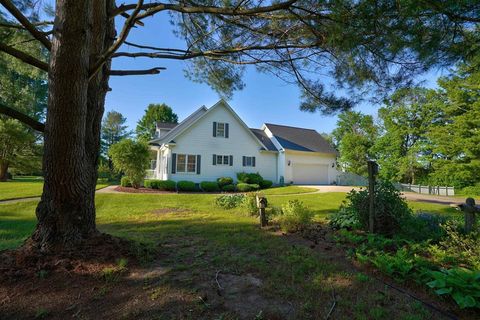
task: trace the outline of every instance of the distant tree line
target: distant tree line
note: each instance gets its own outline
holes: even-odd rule
[[[480,72],[475,66],[479,63],[463,64],[453,74],[438,79],[438,89],[419,87],[398,90],[388,98],[378,112],[378,119],[358,112],[350,111],[340,114],[337,127],[329,137],[340,153],[339,164],[347,171],[366,176],[366,158],[376,159],[380,167],[380,178],[407,183],[449,185],[462,188],[480,183]]]

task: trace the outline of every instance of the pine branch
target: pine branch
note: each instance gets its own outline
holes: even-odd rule
[[[28,64],[36,67],[44,71],[48,72],[49,67],[47,63],[40,60],[28,54],[14,48],[5,44],[0,42],[0,51],[4,52]]]
[[[51,50],[51,43],[47,37],[32,24],[10,0],[0,0],[0,4],[2,4],[20,23],[20,24],[24,26],[26,30],[28,30],[32,36],[42,43],[48,50]]]
[[[121,76],[140,75],[152,75],[159,74],[161,70],[165,70],[167,68],[161,67],[157,67],[155,68],[143,70],[110,70],[109,75],[112,76]]]
[[[0,114],[3,114],[19,121],[35,130],[40,132],[44,132],[45,130],[45,125],[42,123],[34,119],[27,115],[12,108],[7,106],[0,102]]]

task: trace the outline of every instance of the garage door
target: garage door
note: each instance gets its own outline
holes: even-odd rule
[[[295,184],[328,184],[328,165],[308,164],[293,164],[293,175],[292,179]]]

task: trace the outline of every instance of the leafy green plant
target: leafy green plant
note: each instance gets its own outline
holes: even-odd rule
[[[404,198],[401,197],[401,193],[390,183],[386,182],[378,182],[375,191],[375,232],[386,235],[391,236],[400,230],[403,223],[411,217],[412,212]],[[369,218],[369,194],[368,190],[364,189],[359,191],[353,190],[347,194],[346,201],[342,206],[352,213],[358,220],[361,226],[364,230],[368,230]]]
[[[140,141],[134,141],[130,139],[125,139],[111,146],[108,153],[112,160],[115,169],[119,172],[124,172],[130,179],[131,183],[134,188],[140,187],[145,175],[146,170],[149,165],[149,159],[150,155],[147,143]]]
[[[171,180],[146,180],[145,179],[144,184],[146,188],[156,189],[164,191],[174,191],[176,186],[175,182]]]
[[[231,185],[233,184],[233,179],[230,177],[221,177],[217,179],[217,182],[220,188],[223,189],[224,186]]]
[[[254,215],[258,215],[258,209],[256,203],[256,195],[254,194],[249,194],[245,195],[242,205],[246,210],[248,214],[254,216]]]
[[[447,270],[443,270],[439,272],[430,272],[434,280],[426,284],[431,288],[434,289],[436,294],[441,295],[448,295],[453,298],[460,308],[480,308],[480,271],[474,271],[463,268],[455,268]]]
[[[195,183],[191,181],[187,181],[183,180],[177,182],[177,190],[180,191],[188,192],[192,192],[197,190]]]
[[[301,201],[297,200],[290,200],[282,206],[282,210],[283,214],[279,218],[279,222],[282,229],[287,232],[294,232],[303,230],[307,228],[312,222],[313,214]]]
[[[350,208],[342,206],[338,212],[334,213],[329,216],[329,222],[330,226],[334,229],[355,229],[360,227],[360,223],[355,212]]]
[[[236,185],[232,184],[228,184],[230,185],[226,185],[222,187],[222,191],[227,192],[235,192],[236,190]]]
[[[258,173],[253,173],[239,172],[241,173],[237,173],[237,178],[239,182],[249,184],[255,184],[260,185],[263,180],[263,177],[257,172]]]
[[[237,190],[240,192],[246,192],[255,191],[260,189],[260,186],[257,184],[237,183]]]
[[[121,179],[120,184],[123,187],[132,187],[132,185],[129,177],[125,176],[124,175]]]
[[[204,181],[200,183],[200,188],[205,192],[216,192],[220,190],[218,183],[215,181]]]
[[[246,196],[242,194],[236,194],[234,195],[223,195],[219,196],[215,199],[215,203],[216,205],[225,209],[230,209],[235,208],[241,206],[244,201]]]
[[[269,180],[261,180],[259,184],[261,189],[266,189],[272,187],[273,183],[273,181]]]

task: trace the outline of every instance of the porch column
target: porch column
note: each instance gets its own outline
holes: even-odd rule
[[[160,170],[161,166],[160,164],[161,156],[160,148],[157,148],[156,166],[155,169],[155,178],[158,179],[162,179]]]

